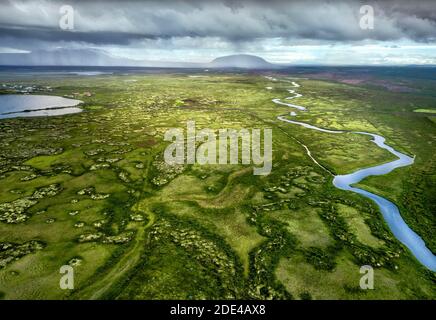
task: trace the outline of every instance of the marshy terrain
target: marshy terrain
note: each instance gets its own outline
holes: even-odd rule
[[[374,202],[357,194],[337,189],[332,184],[333,174],[343,174],[395,160],[395,156],[372,143],[369,136],[348,134],[327,134],[277,120],[280,115],[325,129],[369,132],[386,137],[386,143],[403,153],[415,157],[413,165],[397,169],[386,175],[368,177],[357,186],[384,197],[397,205],[405,222],[421,237],[432,252],[436,252],[436,175],[435,80],[399,79],[411,90],[394,90],[397,78],[380,75],[378,82],[337,81],[335,77],[316,79],[315,75],[227,73],[223,72],[177,73],[162,72],[154,74],[108,74],[0,79],[8,86],[2,93],[9,94],[14,86],[42,88],[36,93],[80,100],[81,113],[47,117],[19,117],[0,120],[0,297],[6,299],[436,299],[436,274],[420,264],[390,231]],[[195,121],[197,128],[222,129],[269,128],[273,130],[273,166],[270,175],[255,176],[251,165],[168,165],[162,156],[167,145],[163,135],[169,128],[186,128],[187,121]],[[302,96],[292,102],[309,109],[290,116],[291,108],[271,102],[289,97],[289,81],[297,81]],[[75,272],[75,290],[61,290],[59,268],[64,265],[72,265]],[[375,268],[374,290],[361,290],[359,268],[369,264]],[[309,157],[303,145],[307,147],[320,166]],[[281,81],[272,81],[264,76],[273,76]]]

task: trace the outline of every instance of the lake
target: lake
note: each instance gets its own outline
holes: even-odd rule
[[[83,102],[79,100],[71,99],[57,96],[35,95],[5,94],[7,95],[0,95],[0,119],[8,118],[23,117],[46,116],[53,116],[69,114],[81,112],[83,110],[75,106]]]

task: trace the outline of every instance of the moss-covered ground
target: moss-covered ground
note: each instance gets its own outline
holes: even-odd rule
[[[393,160],[391,154],[377,147],[366,137],[351,134],[337,135],[319,132],[281,122],[275,117],[290,113],[290,108],[272,103],[270,99],[287,97],[288,82],[271,82],[260,74],[210,73],[201,77],[170,73],[28,79],[28,83],[54,88],[49,94],[75,97],[84,101],[82,113],[55,117],[0,119],[0,296],[4,299],[207,299],[436,299],[435,274],[423,267],[392,235],[373,202],[354,194],[336,189],[331,185],[332,175],[312,162],[299,142],[304,143],[320,163],[334,173],[343,173]],[[378,133],[386,137],[388,144],[405,153],[416,156],[415,165],[396,170],[386,176],[372,177],[361,182],[360,186],[390,199],[398,205],[405,220],[423,239],[432,251],[436,252],[435,228],[436,198],[436,124],[425,115],[413,110],[434,108],[436,98],[425,92],[394,93],[378,87],[355,86],[311,79],[293,79],[302,85],[298,90],[303,96],[294,102],[308,108],[311,112],[299,112],[297,119],[324,128]],[[197,128],[271,128],[273,132],[273,169],[268,176],[254,176],[251,165],[184,165],[170,168],[163,160],[163,152],[168,143],[163,140],[165,131],[174,127],[185,128],[187,120],[195,120]],[[75,271],[75,290],[59,289],[60,266],[71,264]],[[375,269],[375,290],[360,290],[361,265],[372,265]],[[291,75],[275,75],[281,80]]]

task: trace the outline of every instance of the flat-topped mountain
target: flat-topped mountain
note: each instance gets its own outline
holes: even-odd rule
[[[235,55],[230,55],[216,58],[207,65],[211,68],[234,68],[255,69],[266,69],[277,68],[278,66],[268,62],[264,59],[260,57],[252,55],[244,54],[239,54]]]

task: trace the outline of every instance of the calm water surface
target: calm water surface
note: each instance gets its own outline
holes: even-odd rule
[[[83,101],[56,96],[38,95],[5,94],[7,95],[0,95],[0,119],[8,118],[21,117],[46,116],[52,116],[68,114],[81,112],[83,110],[77,107]]]

